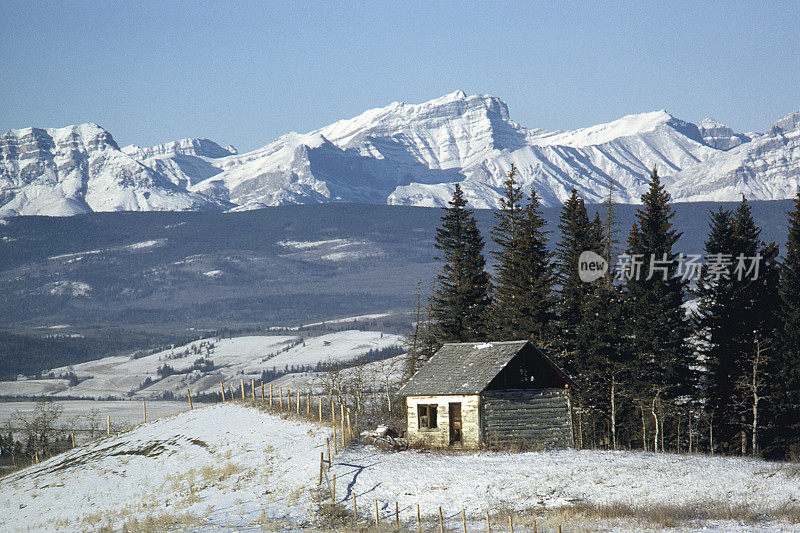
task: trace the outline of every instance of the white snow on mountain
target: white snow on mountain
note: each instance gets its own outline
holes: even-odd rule
[[[220,208],[226,204],[203,196],[188,192],[120,150],[111,135],[95,123],[57,129],[28,128],[20,130],[9,130],[0,137],[0,215],[47,215],[64,216],[94,211],[190,210]]]
[[[750,199],[781,199],[794,197],[800,187],[800,111],[788,115],[775,123],[767,134],[756,136],[749,142],[741,144],[725,152],[718,153],[705,164],[692,167],[676,173],[666,183],[676,199],[684,201],[739,201],[743,195]]]
[[[676,201],[739,199],[741,193],[754,200],[782,199],[795,195],[800,167],[797,123],[800,112],[787,115],[764,134],[741,134],[709,118],[696,125],[676,118],[663,110],[626,116],[611,122],[571,131],[530,130],[512,121],[506,103],[496,97],[455,92],[421,104],[393,103],[305,134],[288,133],[259,149],[243,154],[205,139],[185,139],[149,148],[130,146],[120,150],[109,134],[93,123],[54,130],[31,129],[10,130],[0,137],[0,215],[39,214],[63,215],[105,210],[255,209],[273,205],[338,201],[443,207],[451,197],[455,183],[460,183],[473,207],[497,208],[506,174],[514,164],[525,192],[536,191],[545,206],[559,205],[574,189],[589,202],[604,202],[611,182],[616,202],[636,203],[648,185],[650,171],[656,166]]]

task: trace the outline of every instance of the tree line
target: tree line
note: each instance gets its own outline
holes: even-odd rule
[[[431,296],[424,306],[421,285],[417,291],[417,313],[406,374],[410,375],[445,342],[495,341],[529,339],[546,351],[580,384],[573,401],[578,446],[659,451],[693,451],[800,459],[800,190],[788,221],[788,240],[783,258],[776,243],[763,241],[745,197],[734,209],[720,208],[710,213],[704,256],[681,253],[675,247],[682,233],[674,227],[671,200],[655,169],[620,254],[615,255],[613,199],[610,185],[605,216],[589,217],[585,203],[574,190],[563,206],[552,253],[539,198],[533,189],[527,197],[516,179],[516,168],[510,167],[490,238],[495,244],[493,274],[487,271],[483,237],[458,183],[436,231],[435,245],[440,266]],[[584,281],[580,273],[588,252],[591,260],[608,268],[605,274]]]

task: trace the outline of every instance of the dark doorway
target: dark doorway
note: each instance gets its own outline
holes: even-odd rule
[[[449,436],[450,444],[462,444],[462,426],[461,407],[461,403],[449,403]]]

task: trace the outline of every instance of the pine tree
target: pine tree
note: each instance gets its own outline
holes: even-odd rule
[[[438,342],[461,342],[485,339],[487,331],[486,322],[486,313],[490,302],[489,295],[490,286],[488,274],[485,270],[485,259],[483,255],[484,243],[476,224],[473,211],[468,208],[460,186],[456,184],[453,198],[450,202],[442,219],[442,226],[437,229],[435,245],[441,256],[436,258],[444,263],[437,277],[437,287],[433,294],[431,314]]]
[[[728,451],[739,424],[734,418],[736,398],[735,384],[740,373],[733,348],[736,330],[730,326],[733,319],[731,315],[736,305],[732,280],[728,269],[724,275],[707,263],[703,268],[695,292],[698,302],[693,318],[693,324],[706,368],[703,387],[705,392],[705,409],[710,418],[717,448]],[[734,247],[732,212],[722,208],[710,214],[710,229],[705,245],[706,258],[711,258],[720,254],[732,254]],[[720,442],[725,443],[721,449]]]
[[[781,371],[781,390],[775,396],[777,407],[777,432],[780,436],[780,441],[775,443],[778,455],[800,461],[800,190],[798,190],[793,211],[789,213],[789,225],[785,260],[781,268],[780,289],[780,317],[781,329],[779,333],[779,350],[778,365]]]
[[[700,350],[705,359],[705,406],[713,424],[714,450],[730,453],[758,453],[758,434],[762,425],[757,418],[759,405],[770,393],[767,376],[776,370],[773,363],[778,304],[777,286],[778,280],[777,245],[762,242],[748,203],[744,199],[733,212],[721,209],[711,214],[709,236],[705,246],[707,262],[696,291],[699,303],[693,320],[697,338],[702,341]],[[753,261],[758,261],[759,273],[745,271],[753,266]]]
[[[593,220],[589,219],[584,200],[579,197],[574,189],[563,206],[560,218],[559,227],[561,238],[557,246],[556,261],[556,275],[560,289],[557,307],[560,362],[563,368],[570,374],[576,374],[575,360],[576,354],[577,330],[581,323],[584,304],[595,288],[593,284],[583,282],[579,276],[578,262],[581,252],[592,251],[599,254],[603,253],[603,227],[598,214]]]
[[[554,318],[552,289],[554,278],[554,268],[551,261],[552,255],[548,250],[545,228],[546,222],[541,214],[538,196],[533,190],[528,204],[522,207],[524,195],[515,180],[516,169],[513,165],[505,185],[505,193],[500,210],[494,213],[497,221],[491,235],[498,248],[494,254],[497,261],[494,300],[491,315],[493,335],[499,340],[534,339],[540,345],[548,345],[551,322]]]
[[[678,255],[672,250],[681,234],[673,228],[674,211],[669,204],[670,197],[654,168],[649,189],[642,197],[642,207],[636,211],[636,220],[629,235],[627,252],[631,257],[640,258],[643,262],[640,274],[628,276],[625,288],[625,314],[632,357],[632,375],[636,378],[631,384],[637,393],[643,420],[643,440],[645,433],[645,409],[652,415],[655,431],[653,449],[663,448],[664,400],[672,400],[688,392],[686,387],[690,382],[690,353],[687,341],[689,330],[683,307],[683,293],[686,282],[678,276]]]

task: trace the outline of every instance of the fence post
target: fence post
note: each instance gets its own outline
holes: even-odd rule
[[[345,440],[345,425],[344,408],[344,404],[340,404],[340,418],[341,432],[342,447],[343,449],[346,445]]]
[[[146,402],[145,400],[142,401],[143,409],[143,422],[146,423],[147,423],[147,419]]]
[[[306,400],[306,417],[309,418],[310,418],[310,393],[307,392]]]
[[[462,508],[462,519],[463,533],[467,533],[466,519],[465,516],[465,509]]]
[[[283,388],[279,387],[279,407],[281,411],[283,408],[283,398],[282,389]]]
[[[74,430],[71,434],[72,448],[75,448],[75,437]]]
[[[336,474],[334,474],[332,478],[332,503],[336,504],[335,503],[335,499],[336,479]]]
[[[244,378],[240,379],[241,389],[242,400],[243,402],[246,400],[245,393],[245,389],[243,379]]]
[[[224,383],[220,381],[222,400],[222,401],[224,404],[226,400],[225,397]]]
[[[261,386],[261,403],[263,406],[265,398],[264,389],[264,384],[262,381]]]
[[[398,528],[398,532],[400,528],[399,509],[399,504],[396,500],[395,512],[395,516],[396,520],[395,519],[397,530]]]
[[[320,463],[319,476],[319,480],[318,485],[322,484],[323,473],[324,465],[324,451],[320,451]]]
[[[322,399],[320,396],[318,399],[318,416],[319,420],[317,421],[321,422],[322,420]]]
[[[418,530],[420,533],[422,532],[421,517],[420,508],[419,504],[416,504]]]
[[[300,410],[301,394],[299,390],[297,391],[296,392],[296,414],[300,415]]]
[[[190,390],[191,389],[187,388],[187,395],[189,403],[190,409],[191,410],[193,410],[192,398],[191,397]]]
[[[490,519],[489,512],[487,509],[485,512],[486,523],[486,527],[487,533],[491,533]],[[535,531],[535,521],[534,523],[534,533]]]
[[[270,410],[273,406],[273,386],[271,383],[269,386],[269,404]]]
[[[107,436],[110,436],[110,415],[107,415]]]
[[[510,512],[508,518],[509,523],[509,527],[510,533],[512,533],[514,532],[513,523],[513,516]]]
[[[438,509],[439,517],[440,533],[444,533],[444,528],[443,521],[442,510],[440,506]]]
[[[254,383],[254,379],[251,379],[251,390],[252,400],[254,404],[256,401],[255,388]]]
[[[332,464],[331,450],[330,443],[330,438],[329,436],[326,440],[328,456],[328,461],[329,469]]]
[[[379,516],[378,503],[377,499],[374,500],[375,510],[375,516],[376,526],[378,526],[380,522]]]

